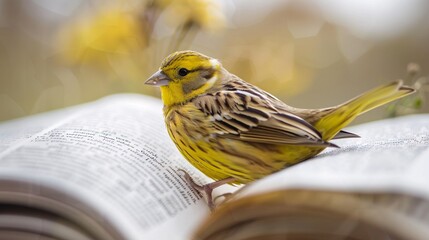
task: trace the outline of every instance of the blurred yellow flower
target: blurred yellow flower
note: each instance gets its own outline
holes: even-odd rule
[[[152,72],[164,55],[183,47],[188,43],[191,43],[197,32],[201,30],[214,30],[224,25],[224,17],[220,7],[215,0],[123,0],[101,4],[99,8],[94,10],[65,25],[59,35],[58,42],[59,52],[66,63],[79,66],[79,74],[95,81],[99,79],[104,82],[107,88],[110,84],[116,88],[121,85],[126,90],[134,91],[143,85],[137,85],[143,79],[147,78],[148,72]],[[125,80],[126,84],[118,85],[117,80]],[[164,34],[155,35],[166,31],[165,37],[158,37]],[[169,31],[174,29],[174,34],[168,36]]]
[[[207,30],[217,30],[221,28],[225,25],[225,17],[220,5],[217,1],[213,0],[160,0],[161,5],[165,7],[165,11],[164,13],[168,20],[170,24],[178,26],[186,24],[192,24],[196,25],[201,28]]]
[[[104,9],[92,16],[71,23],[70,26],[66,26],[60,34],[59,46],[65,60],[71,63],[83,63],[87,62],[96,63],[101,63],[110,56],[117,54],[123,55],[131,53],[139,49],[143,49],[145,42],[144,33],[142,29],[143,25],[139,23],[135,13],[124,10],[119,6],[115,6]]]

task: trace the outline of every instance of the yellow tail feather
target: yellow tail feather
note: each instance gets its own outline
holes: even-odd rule
[[[415,92],[413,88],[408,86],[404,86],[402,81],[398,80],[389,84],[378,87],[360,95],[336,107],[330,112],[319,120],[314,124],[315,128],[320,131],[324,140],[331,140],[341,129],[347,125],[359,115],[380,106]]]

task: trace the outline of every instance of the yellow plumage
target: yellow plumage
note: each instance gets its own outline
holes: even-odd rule
[[[358,116],[374,108],[414,92],[413,88],[402,85],[401,80],[374,89],[338,106],[322,109],[298,109],[289,106],[268,93],[242,80],[224,69],[217,60],[192,51],[184,51],[172,54],[164,60],[159,71],[152,76],[146,83],[150,85],[160,86],[164,105],[165,122],[170,136],[182,154],[189,162],[208,176],[217,180],[228,178],[234,183],[247,183],[314,156],[327,147],[337,147],[328,141],[337,138],[357,136],[340,130]]]

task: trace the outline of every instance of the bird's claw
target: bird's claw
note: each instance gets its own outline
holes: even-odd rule
[[[200,185],[196,183],[195,182],[192,178],[186,171],[182,169],[177,170],[183,172],[184,176],[186,182],[194,188],[206,201],[211,211],[213,211],[214,210],[216,206],[215,201],[219,198],[224,196],[226,200],[231,195],[233,194],[230,193],[226,193],[221,195],[214,198],[213,198],[212,194],[214,189],[225,184],[235,181],[235,178],[231,177],[217,181],[208,184]]]

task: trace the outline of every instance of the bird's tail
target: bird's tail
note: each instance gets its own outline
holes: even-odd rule
[[[381,86],[364,93],[334,108],[314,124],[315,128],[321,132],[324,141],[332,139],[341,129],[347,125],[359,115],[380,106],[415,92],[414,88],[408,86],[404,86],[402,80],[398,80],[386,85]]]

